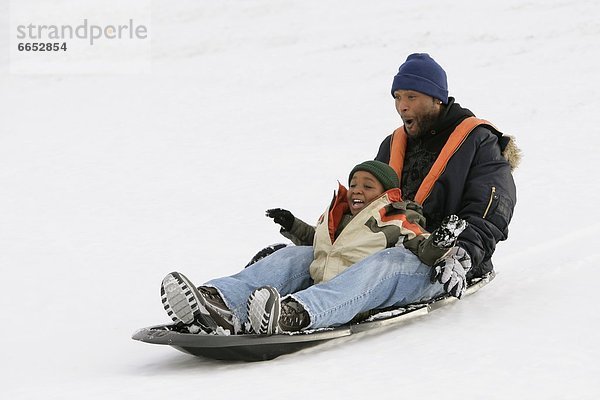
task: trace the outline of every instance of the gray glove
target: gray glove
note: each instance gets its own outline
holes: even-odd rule
[[[432,283],[438,282],[444,285],[444,290],[450,295],[460,299],[466,288],[466,275],[471,267],[471,259],[468,253],[462,248],[458,246],[454,246],[447,254],[447,255],[436,262],[432,268],[430,278]]]

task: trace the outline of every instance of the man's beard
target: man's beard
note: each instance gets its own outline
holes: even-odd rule
[[[418,130],[414,132],[409,133],[408,136],[412,138],[421,138],[426,134],[431,132],[438,118],[438,114],[432,111],[418,118],[416,118]]]

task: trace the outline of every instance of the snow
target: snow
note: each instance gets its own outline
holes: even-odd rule
[[[600,106],[600,45],[599,2],[587,0],[477,2],[462,0],[452,2],[383,0],[367,3],[359,0],[305,1],[232,0],[163,2],[151,1],[151,71],[116,73],[109,54],[94,60],[100,72],[22,74],[11,72],[8,1],[0,2],[0,136],[0,229],[2,376],[0,396],[7,399],[235,398],[358,398],[533,399],[595,399],[600,397],[597,330],[600,326],[595,294],[600,275],[599,211],[597,110]],[[264,215],[265,209],[283,206],[305,220],[316,219],[327,204],[337,180],[344,182],[353,165],[374,157],[381,140],[400,124],[388,89],[399,64],[412,52],[428,52],[447,69],[451,94],[457,101],[516,137],[525,157],[515,175],[519,199],[507,243],[500,243],[494,258],[499,277],[479,292],[400,328],[322,346],[262,363],[229,363],[191,357],[170,348],[131,341],[130,336],[137,328],[168,321],[160,303],[159,284],[171,270],[180,270],[197,283],[236,272],[262,246],[282,241],[277,228]],[[82,2],[58,1],[55,8]]]

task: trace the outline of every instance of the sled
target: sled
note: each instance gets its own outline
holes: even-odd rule
[[[289,354],[327,342],[360,333],[377,331],[388,327],[400,325],[456,301],[456,298],[447,295],[436,298],[430,302],[413,304],[399,308],[392,308],[381,310],[363,321],[332,328],[323,328],[292,333],[287,333],[272,335],[241,334],[237,335],[222,335],[199,333],[195,334],[180,332],[177,324],[159,325],[140,329],[133,334],[132,339],[152,344],[167,345],[186,353],[197,356],[220,360],[241,361],[261,361],[273,359],[282,355]],[[495,274],[491,273],[482,278],[476,278],[471,281],[463,296],[471,295],[495,278]]]

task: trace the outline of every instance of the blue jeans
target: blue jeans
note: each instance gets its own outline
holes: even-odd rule
[[[242,324],[247,320],[247,300],[252,291],[259,287],[268,285],[277,289],[282,296],[290,295],[301,304],[310,316],[310,325],[306,328],[317,328],[341,325],[351,320],[359,313],[378,308],[403,305],[428,300],[444,293],[443,285],[429,282],[430,267],[424,264],[412,253],[407,249],[398,247],[386,249],[370,256],[352,266],[339,275],[329,281],[315,285],[310,277],[309,266],[313,259],[313,248],[308,246],[289,246],[276,252],[234,275],[209,281],[205,285],[217,288],[227,305]]]

